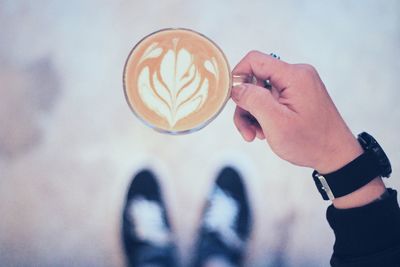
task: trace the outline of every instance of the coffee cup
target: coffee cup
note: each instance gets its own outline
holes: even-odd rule
[[[168,28],[151,33],[138,42],[131,50],[125,64],[123,76],[124,93],[128,104],[135,115],[148,126],[162,133],[175,134],[184,134],[200,130],[211,122],[222,110],[230,97],[231,87],[243,83],[257,83],[256,79],[251,75],[232,75],[229,63],[224,53],[212,40],[200,33],[189,29],[179,28]]]

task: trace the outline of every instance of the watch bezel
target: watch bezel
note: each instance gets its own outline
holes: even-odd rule
[[[381,176],[387,178],[389,178],[392,172],[391,165],[390,161],[383,149],[373,136],[365,132],[363,132],[358,135],[358,141],[365,151],[372,151],[374,154],[378,162],[379,166],[381,170]]]

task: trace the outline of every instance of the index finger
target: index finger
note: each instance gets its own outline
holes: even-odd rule
[[[283,90],[287,86],[285,82],[288,76],[288,71],[290,64],[258,51],[251,51],[239,62],[233,70],[232,74],[236,75],[241,74],[251,74],[255,75],[258,79],[267,80],[275,87],[279,90]]]

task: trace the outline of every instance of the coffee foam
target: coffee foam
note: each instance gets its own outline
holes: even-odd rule
[[[212,118],[223,106],[227,98],[230,87],[229,81],[230,73],[226,60],[221,52],[211,41],[200,35],[187,30],[166,30],[157,33],[143,40],[134,50],[127,62],[124,79],[128,99],[135,112],[146,121],[157,128],[169,131],[185,131],[198,126]]]

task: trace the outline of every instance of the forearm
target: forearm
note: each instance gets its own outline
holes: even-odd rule
[[[327,219],[335,234],[336,242],[335,240],[334,251],[331,261],[332,266],[400,266],[400,209],[397,200],[397,191],[388,188],[388,195],[384,199],[372,202],[366,205],[360,207],[347,209],[341,209],[335,208],[332,204],[327,211]]]
[[[347,194],[333,199],[332,204],[328,209],[327,216],[330,225],[334,231],[336,239],[331,262],[332,266],[386,266],[400,266],[400,209],[398,205],[396,191],[389,189],[387,190],[380,175],[363,186]],[[349,166],[364,152],[359,142],[354,139],[354,141],[349,138],[350,142],[341,147],[342,153],[337,154],[338,157],[324,161],[324,167],[319,167],[324,173],[334,172],[346,165]],[[342,182],[348,179],[350,185],[352,179],[361,179],[364,175],[368,175],[370,166],[363,166],[351,165],[363,168],[368,171],[361,176],[359,172],[355,169],[348,173],[356,176],[335,177],[342,179]]]

